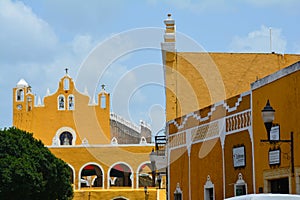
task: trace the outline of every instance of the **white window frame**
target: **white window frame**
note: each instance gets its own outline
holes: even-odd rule
[[[23,102],[24,100],[25,93],[24,88],[20,88],[16,90],[16,101],[19,102]],[[20,96],[20,98],[18,101],[18,96]]]
[[[238,175],[238,179],[234,185],[234,196],[237,196],[236,191],[236,190],[238,186],[243,186],[241,187],[245,186],[245,193],[246,191],[245,195],[248,194],[247,185],[247,183],[243,180],[243,176],[242,173],[239,173]]]
[[[209,193],[209,189],[211,189],[212,187],[213,191],[213,200],[215,200],[215,192],[214,185],[211,180],[210,175],[208,175],[207,178],[207,180],[204,186],[204,200],[210,200],[209,198],[209,194],[206,193]]]
[[[68,103],[67,101],[68,105],[66,106],[68,106],[68,110],[75,110],[75,98],[73,94],[69,94],[71,95],[68,95]],[[70,97],[74,98],[73,99],[73,105],[71,109],[70,107]]]
[[[52,140],[53,141],[52,146],[74,146],[76,143],[76,134],[75,130],[69,127],[61,127],[61,128],[57,130],[55,135]],[[60,139],[59,141],[60,134],[64,133],[62,132],[67,132],[71,133],[73,138],[72,143],[71,145],[60,145]]]
[[[57,109],[60,110],[65,110],[66,108],[66,103],[65,96],[63,95],[59,95],[57,98]],[[62,97],[64,101],[64,107],[62,108],[60,108],[60,97]]]

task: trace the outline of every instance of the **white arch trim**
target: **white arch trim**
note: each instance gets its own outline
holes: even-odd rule
[[[81,187],[81,173],[84,168],[85,167],[89,165],[94,165],[100,168],[100,169],[102,173],[102,189],[104,189],[104,178],[105,180],[104,172],[103,168],[97,163],[93,162],[89,162],[85,164],[80,168],[78,176],[78,188],[80,191]]]
[[[76,178],[75,173],[75,168],[73,166],[68,163],[67,162],[68,165],[71,169],[73,173],[73,184],[72,182],[73,186],[73,190],[75,190],[75,183],[76,179],[74,178]]]
[[[146,164],[150,164],[151,166],[151,162],[150,161],[146,161],[142,163],[138,166],[136,173],[136,187],[138,190],[139,186],[139,172],[142,166]]]
[[[69,94],[67,98],[67,110],[75,110],[75,96],[73,94]],[[71,108],[70,106],[70,97],[74,98],[73,99],[73,104]]]
[[[61,94],[57,96],[57,110],[61,110],[59,111],[63,110],[66,110],[66,99],[64,95]],[[61,109],[59,103],[60,105],[60,97],[62,97],[64,102],[62,103],[64,103],[64,107],[62,108]]]
[[[131,187],[133,190],[134,188],[134,181],[133,183],[134,178],[133,175],[134,177],[134,172],[132,168],[128,163],[120,161],[119,161],[117,162],[116,162],[110,166],[109,170],[108,168],[107,181],[107,187],[109,190],[110,186],[109,182],[110,178],[110,172],[112,168],[116,165],[121,164],[126,165],[128,168],[129,166],[129,168],[132,173],[131,178],[130,176],[132,186]]]
[[[72,145],[75,145],[76,143],[76,134],[75,130],[69,127],[62,127],[56,131],[56,134],[53,139],[53,144],[51,145],[56,146],[63,146],[65,145],[60,145],[59,137],[61,133],[65,132],[66,131],[71,133],[73,138],[72,143]]]
[[[121,198],[125,200],[129,200],[129,199],[123,196],[118,196],[113,198],[110,200],[115,200]]]
[[[215,200],[215,190],[214,185],[211,180],[210,175],[207,175],[207,180],[204,186],[204,199],[207,199],[209,194],[208,194],[206,190],[212,188],[213,190],[213,200]]]

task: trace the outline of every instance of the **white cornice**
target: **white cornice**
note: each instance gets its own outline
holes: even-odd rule
[[[279,79],[295,72],[299,70],[300,70],[300,61],[298,61],[298,62],[291,65],[274,73],[256,81],[252,83],[251,84],[251,90],[254,90],[264,86]]]

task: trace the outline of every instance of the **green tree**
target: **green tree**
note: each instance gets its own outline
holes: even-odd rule
[[[61,200],[72,199],[73,195],[72,183],[70,179],[71,173],[68,165],[63,161],[55,157],[44,145],[40,140],[33,138],[32,134],[26,132],[13,127],[4,130],[0,130],[0,199],[3,200],[10,199],[25,200],[29,199],[34,200]]]

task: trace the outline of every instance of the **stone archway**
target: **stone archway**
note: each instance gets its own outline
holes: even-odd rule
[[[98,187],[103,188],[104,186],[104,177],[103,170],[100,165],[99,165],[95,163],[88,163],[82,167],[80,171],[79,182],[79,188],[83,188]]]
[[[144,162],[138,167],[137,174],[137,188],[147,186],[147,187],[152,185],[152,178],[151,163],[149,162]]]
[[[75,170],[73,166],[69,164],[68,165],[70,172],[70,180],[73,186],[73,189],[75,189]]]
[[[112,166],[109,171],[109,187],[132,187],[133,185],[132,180],[133,182],[133,177],[132,179],[133,173],[132,169],[128,164],[124,163],[117,163],[113,165]]]

